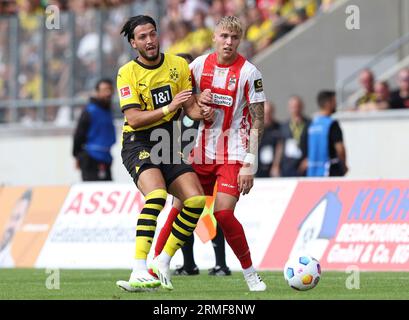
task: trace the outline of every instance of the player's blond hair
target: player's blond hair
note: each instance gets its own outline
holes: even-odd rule
[[[241,38],[243,34],[243,31],[241,23],[239,19],[240,18],[238,18],[234,16],[224,16],[217,22],[216,27],[216,28],[220,28],[229,30],[230,31],[236,32],[238,33]]]

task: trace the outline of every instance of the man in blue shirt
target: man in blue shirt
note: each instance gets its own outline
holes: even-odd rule
[[[304,162],[307,168],[307,177],[313,177],[338,176],[343,176],[347,173],[346,154],[342,131],[339,125],[338,121],[334,120],[331,116],[336,110],[336,105],[335,92],[331,91],[321,91],[318,95],[317,100],[319,107],[319,111],[312,121],[308,128],[306,135],[303,136],[302,148],[305,160]]]
[[[116,140],[116,136],[111,107],[111,103],[113,92],[113,85],[111,79],[100,79],[96,85],[96,92],[95,96],[91,98],[81,115],[76,129],[74,135],[73,155],[76,160],[76,165],[81,171],[83,181],[112,181],[111,169],[112,159],[110,150]]]

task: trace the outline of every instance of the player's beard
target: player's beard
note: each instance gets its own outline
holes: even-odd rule
[[[159,48],[160,50],[159,44],[157,47],[156,54],[153,56],[148,56],[146,53],[146,51],[142,51],[138,53],[145,59],[149,61],[153,61],[157,60],[159,56],[159,51],[160,53]]]

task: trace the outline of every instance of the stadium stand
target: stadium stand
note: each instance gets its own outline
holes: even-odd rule
[[[2,102],[0,106],[0,123],[20,123],[26,125],[35,125],[35,123],[61,121],[61,112],[69,116],[66,122],[75,120],[79,113],[77,109],[83,105],[96,80],[102,77],[114,77],[116,71],[132,54],[118,35],[121,25],[126,17],[141,12],[161,17],[160,22],[162,48],[166,51],[175,53],[182,52],[190,53],[195,57],[212,48],[211,29],[219,18],[224,15],[236,15],[240,17],[246,31],[246,36],[239,51],[248,58],[261,51],[283,35],[318,12],[323,11],[334,1],[298,0],[273,1],[215,0],[200,1],[196,0],[137,1],[123,0],[0,0],[0,76],[0,98]],[[54,16],[49,14],[47,10],[57,10]],[[72,108],[71,112],[66,112],[66,106]]]

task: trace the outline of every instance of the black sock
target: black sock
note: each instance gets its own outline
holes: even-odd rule
[[[221,268],[226,267],[225,246],[225,240],[223,232],[219,225],[217,225],[217,232],[215,237],[212,241],[213,246],[215,253],[216,261],[216,265],[220,266]]]
[[[195,268],[196,266],[194,259],[193,250],[194,238],[194,234],[192,234],[186,241],[182,248],[182,251],[184,259],[184,269],[187,270],[191,270]]]

